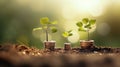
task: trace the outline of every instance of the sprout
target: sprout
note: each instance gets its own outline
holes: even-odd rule
[[[52,21],[51,23],[48,17],[44,17],[40,19],[40,21],[41,27],[35,28],[34,27],[33,31],[39,30],[43,30],[46,34],[46,41],[48,41],[48,34],[50,30],[52,33],[56,33],[57,31],[56,27],[54,25],[58,24],[57,23],[57,21]]]
[[[90,28],[91,30],[94,24],[95,26],[96,20],[94,19],[83,18],[82,21],[76,23],[76,24],[78,27],[78,31],[81,31],[89,33],[88,34],[88,41],[89,39],[89,34]]]
[[[67,39],[69,37],[73,35],[72,32],[72,30],[68,30],[70,31],[66,31],[62,33],[62,36]]]

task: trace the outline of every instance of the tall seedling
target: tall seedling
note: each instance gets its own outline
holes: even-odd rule
[[[39,30],[43,30],[45,32],[46,36],[46,41],[50,41],[47,39],[49,39],[48,35],[51,30],[52,33],[56,33],[57,31],[57,30],[55,26],[57,23],[57,21],[53,21],[51,22],[48,17],[42,17],[44,18],[40,18],[40,21],[41,27],[35,28],[34,27],[33,31]]]

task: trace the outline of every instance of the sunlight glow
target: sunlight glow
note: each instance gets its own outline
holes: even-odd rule
[[[78,0],[79,1],[73,4],[77,4],[75,6],[77,10],[78,8],[78,11],[84,10],[82,11],[89,13],[93,16],[96,17],[102,15],[103,11],[103,7],[101,1],[99,0],[80,0],[82,1]]]
[[[74,30],[73,32],[72,30],[73,36],[69,37],[68,40],[69,41],[73,43],[74,43],[78,42],[79,38],[79,36],[78,32]]]
[[[94,17],[95,18],[103,15],[104,12],[106,7],[110,1],[108,0],[73,0],[75,1],[71,0],[50,0],[52,1],[46,0],[35,0],[37,1],[29,0],[15,0],[18,1],[20,4],[25,5],[29,5],[32,9],[32,10],[40,12],[40,11],[42,12],[46,11],[50,12],[50,11],[53,12],[58,12],[58,14],[59,12],[58,17],[60,13],[60,16],[63,15],[61,16],[65,19],[63,20],[62,18],[62,21],[64,21],[65,22],[60,24],[63,24],[59,26],[63,26],[64,30],[67,31],[72,29],[73,31],[73,33],[74,35],[68,38],[69,41],[73,43],[75,43],[80,39],[86,39],[87,35],[86,32],[78,32],[77,29],[78,29],[76,25],[77,21],[78,21],[85,17],[89,18],[92,17],[92,18]],[[34,32],[34,36],[40,38],[41,38],[42,41],[45,40],[45,36],[43,32],[43,34],[41,34],[41,37],[39,34],[35,34]],[[91,30],[89,31],[91,32],[95,31],[96,27],[95,27]],[[50,40],[52,39],[51,35],[48,36],[50,36]],[[51,10],[49,11],[47,10]],[[59,6],[61,7],[58,7]]]
[[[100,16],[104,13],[105,9],[106,5],[107,7],[108,0],[104,1],[98,0],[74,0],[76,1],[71,0],[67,0],[63,3],[65,4],[62,4],[62,12],[63,16],[66,20],[66,22],[64,24],[64,29],[67,30],[72,29],[76,30],[76,31],[73,31],[74,36],[69,37],[68,40],[73,43],[77,42],[79,39],[86,39],[87,35],[87,33],[85,32],[78,32],[80,33],[76,32],[77,31],[77,29],[76,25],[75,25],[77,22],[78,21],[85,17],[89,17],[87,18],[92,17],[98,17]],[[90,30],[91,33],[95,31],[96,27],[95,25],[92,30]]]
[[[72,30],[73,36],[70,36],[68,39],[68,41],[72,42],[70,43],[74,43],[78,42],[79,38],[79,33],[77,31],[77,27],[75,23],[77,22],[75,21],[74,21],[70,20],[72,21],[67,21],[64,23],[64,27],[65,31]]]
[[[65,2],[67,3],[62,6],[63,10],[63,13],[62,11],[64,18],[69,19],[73,18],[73,19],[78,16],[80,15],[80,16],[88,14],[86,15],[92,15],[90,16],[96,17],[101,16],[104,12],[106,6],[104,5],[106,5],[108,1],[94,0],[79,0],[71,1],[73,0],[68,0]]]
[[[82,10],[87,11],[91,10],[97,5],[100,3],[100,0],[78,0],[71,2],[74,7],[80,11]]]

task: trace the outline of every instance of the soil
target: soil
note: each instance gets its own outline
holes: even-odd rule
[[[120,67],[120,63],[119,65],[120,59],[120,48],[116,48],[100,47],[96,47],[89,49],[73,48],[70,50],[65,50],[62,48],[55,48],[55,50],[51,51],[47,49],[38,49],[33,47],[29,47],[24,45],[10,44],[3,44],[5,45],[0,45],[0,67]]]

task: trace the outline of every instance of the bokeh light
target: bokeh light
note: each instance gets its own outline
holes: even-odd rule
[[[93,18],[97,20],[97,24],[96,25],[90,32],[91,39],[93,39],[96,41],[96,45],[103,44],[108,44],[113,43],[118,46],[120,38],[119,36],[120,32],[119,33],[120,23],[120,0],[73,0],[75,1],[71,0],[0,0],[0,31],[1,29],[0,38],[0,43],[7,42],[15,42],[19,40],[21,36],[24,38],[28,39],[28,41],[27,42],[32,45],[39,46],[41,47],[41,45],[40,45],[45,38],[44,32],[32,32],[32,29],[41,26],[39,23],[39,19],[46,16],[50,18],[52,20],[57,20],[58,22],[58,27],[57,25],[58,31],[56,34],[51,34],[50,32],[50,40],[56,40],[57,45],[55,46],[63,46],[63,43],[66,41],[61,35],[62,32],[67,31],[72,29],[74,35],[68,38],[68,41],[74,44],[74,43],[78,43],[80,39],[86,39],[87,37],[87,33],[85,32],[78,32],[77,29],[76,23],[85,17],[89,18]],[[78,45],[79,44],[75,44],[74,46]],[[112,40],[113,42],[109,42]],[[111,45],[109,46],[113,46],[115,45]],[[104,40],[103,38],[104,36]],[[109,40],[110,38],[111,40]],[[101,42],[102,40],[102,44]]]
[[[98,34],[102,35],[103,36],[107,36],[110,32],[110,26],[106,23],[101,23],[97,26],[97,30]]]
[[[79,37],[80,37],[77,31],[73,30],[73,32],[72,30],[73,36],[69,37],[68,39],[71,43],[75,43],[79,41]]]

